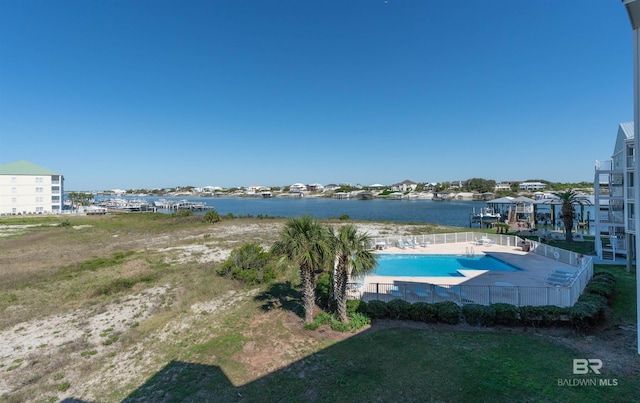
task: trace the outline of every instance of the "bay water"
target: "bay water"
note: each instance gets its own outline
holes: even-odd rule
[[[395,200],[377,199],[367,200],[320,198],[259,198],[225,197],[126,197],[124,199],[143,199],[151,203],[159,199],[163,199],[176,202],[180,200],[186,200],[194,202],[205,202],[208,207],[212,207],[222,216],[231,214],[235,216],[272,217],[295,217],[309,215],[315,218],[325,219],[346,216],[353,220],[381,221],[436,224],[447,226],[470,227],[470,214],[486,206],[486,202],[457,200],[447,201],[417,200]],[[591,211],[590,216],[595,218],[595,213]],[[161,212],[172,212],[165,210],[157,210]],[[593,205],[586,208],[593,210]],[[204,214],[203,211],[195,214]]]

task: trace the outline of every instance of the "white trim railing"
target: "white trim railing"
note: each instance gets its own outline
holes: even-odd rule
[[[518,306],[527,306],[554,305],[562,307],[573,306],[593,275],[593,262],[592,257],[545,244],[540,242],[511,235],[495,234],[484,234],[476,232],[437,234],[410,236],[378,237],[373,239],[375,245],[395,245],[398,239],[409,239],[426,244],[440,244],[472,242],[481,237],[503,246],[519,246],[525,242],[529,243],[530,252],[576,267],[576,274],[564,286],[539,286],[455,285],[410,282],[350,284],[351,297],[368,301],[377,300],[388,301],[398,298],[411,302],[433,302],[452,301],[461,305],[473,303],[487,305],[495,303],[506,303]]]

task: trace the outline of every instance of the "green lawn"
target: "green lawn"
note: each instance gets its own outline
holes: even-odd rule
[[[634,401],[640,393],[640,385],[635,377],[623,377],[603,369],[601,375],[572,375],[572,359],[581,357],[580,353],[535,335],[504,332],[439,331],[405,328],[396,328],[367,332],[327,348],[289,366],[246,385],[236,387],[230,384],[220,367],[173,362],[132,396],[132,400],[146,396],[162,395],[166,401],[177,401],[199,397],[216,396],[210,401],[238,401],[238,393],[247,401],[274,402],[396,401],[499,402],[522,401],[602,402],[611,401]],[[588,379],[609,379],[618,386],[558,386],[558,380]]]

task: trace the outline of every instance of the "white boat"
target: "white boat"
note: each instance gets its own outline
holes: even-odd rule
[[[480,208],[480,212],[475,212],[475,208],[472,214],[472,222],[496,222],[501,220],[501,214],[497,212],[491,207],[485,207],[481,209]]]

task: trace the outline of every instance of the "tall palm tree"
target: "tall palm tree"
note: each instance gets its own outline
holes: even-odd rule
[[[333,236],[330,230],[310,216],[305,216],[288,219],[276,242],[272,245],[271,252],[281,257],[281,262],[288,260],[298,266],[303,290],[303,305],[305,312],[305,323],[313,322],[313,313],[315,301],[316,274],[328,267],[333,258]]]
[[[335,296],[337,304],[337,312],[339,320],[343,322],[348,322],[348,318],[346,308],[347,295],[346,294],[349,275],[355,276],[359,276],[371,273],[377,264],[377,255],[373,253],[369,250],[369,236],[365,233],[358,233],[357,228],[353,225],[349,224],[340,228],[335,239],[334,244],[336,254],[335,271],[335,281],[336,283]]]
[[[589,205],[591,204],[588,199],[581,195],[570,189],[562,192],[557,192],[556,194],[559,198],[562,204],[561,211],[565,232],[565,240],[568,242],[572,242],[572,229],[575,216],[574,205]]]

